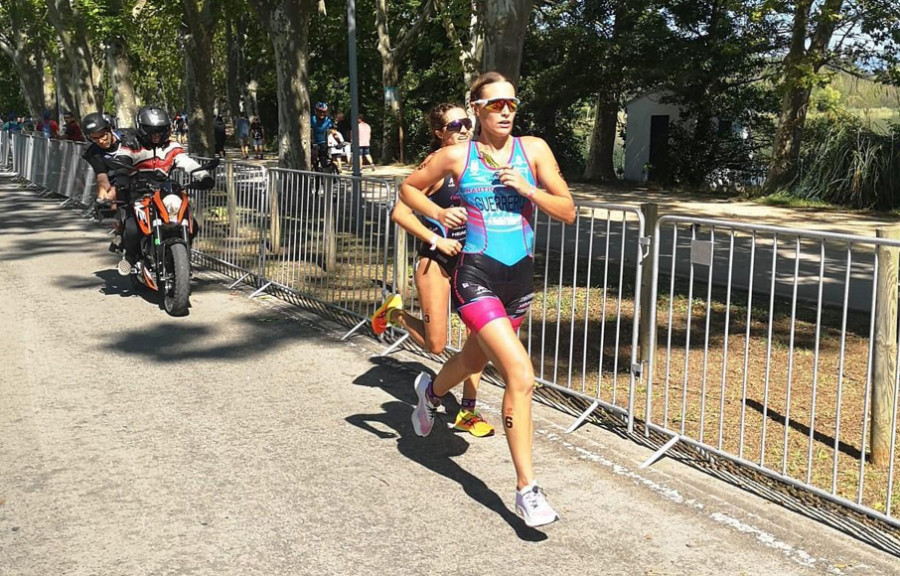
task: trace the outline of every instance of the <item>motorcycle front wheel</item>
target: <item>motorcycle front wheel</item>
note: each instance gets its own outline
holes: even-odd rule
[[[167,267],[171,274],[170,279],[165,287],[164,302],[164,307],[167,313],[173,316],[184,316],[188,313],[190,290],[190,263],[187,246],[180,243],[176,243],[169,246]]]

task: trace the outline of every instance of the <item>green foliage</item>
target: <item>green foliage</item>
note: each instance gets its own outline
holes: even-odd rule
[[[886,131],[877,130],[860,118],[846,113],[818,117],[807,124],[805,143],[801,155],[799,180],[791,191],[794,196],[855,208],[889,210],[900,208],[900,125],[894,124]]]
[[[0,52],[0,123],[6,120],[8,113],[12,112],[22,116],[29,116],[28,106],[23,97],[20,83],[18,78],[18,74],[11,60],[2,52]]]

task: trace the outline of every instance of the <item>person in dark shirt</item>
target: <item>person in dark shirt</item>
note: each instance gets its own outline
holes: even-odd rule
[[[106,162],[114,157],[123,143],[135,148],[138,144],[133,133],[114,130],[112,126],[112,119],[104,113],[94,113],[86,115],[82,122],[83,130],[91,144],[81,156],[91,167],[95,174],[97,185],[97,202],[113,202],[118,199],[126,202],[128,197],[122,197],[127,193],[117,193],[115,185],[116,173],[121,169]],[[117,211],[117,204],[112,204],[110,209],[116,212],[115,235],[109,247],[111,252],[116,252],[122,249],[122,232],[124,228],[124,211]]]
[[[265,132],[264,127],[257,116],[253,116],[250,125],[250,135],[256,159],[264,159],[263,145],[264,147]]]
[[[97,200],[102,201],[111,201],[116,200],[115,180],[116,168],[107,163],[107,160],[114,158],[121,144],[130,142],[132,147],[137,147],[136,139],[133,134],[129,132],[113,130],[111,118],[104,113],[93,113],[87,115],[82,122],[83,130],[91,144],[81,157],[90,165],[96,175],[97,185]]]
[[[84,141],[84,135],[82,130],[72,113],[68,111],[64,111],[64,118],[65,136],[68,140],[81,142]]]
[[[224,120],[221,116],[215,116],[214,129],[215,153],[216,155],[225,158],[226,126]]]
[[[336,127],[345,142],[351,142],[352,138],[350,120],[346,117],[344,113],[340,112],[336,114]]]

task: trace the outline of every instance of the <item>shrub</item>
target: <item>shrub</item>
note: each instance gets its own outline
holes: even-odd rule
[[[809,121],[804,132],[804,142],[801,151],[798,179],[791,192],[797,196],[855,208],[889,210],[900,207],[900,124],[892,124],[885,130],[877,130],[870,124],[855,116],[840,113],[822,116]]]

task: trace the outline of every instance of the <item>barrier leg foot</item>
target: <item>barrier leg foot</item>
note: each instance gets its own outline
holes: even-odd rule
[[[245,273],[245,274],[228,286],[228,289],[232,289],[234,288],[250,275],[249,273]]]
[[[409,338],[409,334],[406,333],[382,352],[375,357],[386,356],[399,347],[405,340]]]
[[[599,405],[599,401],[595,400],[590,406],[590,407],[581,414],[566,431],[565,433],[569,434],[577,430],[594,411]]]
[[[669,450],[678,442],[680,438],[676,436],[671,438],[668,442],[653,454],[637,468],[642,469],[649,467],[665,454]]]
[[[349,331],[340,338],[341,341],[344,341],[353,334],[360,328],[366,324],[370,320],[364,319],[357,324]]]
[[[252,293],[248,298],[251,299],[265,292],[266,288],[272,284],[271,280],[270,282],[267,282],[261,287]]]

